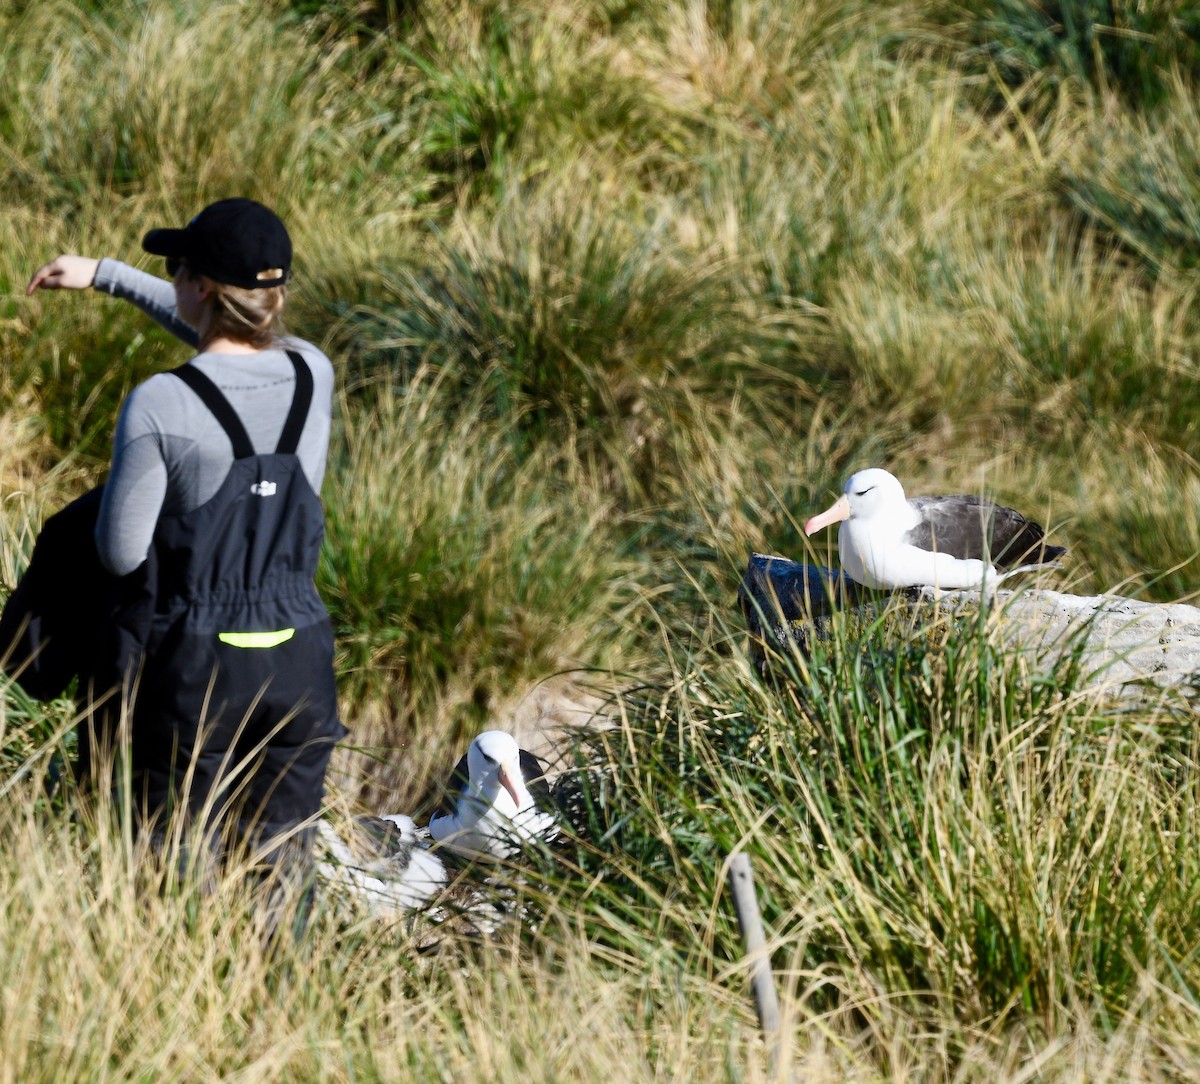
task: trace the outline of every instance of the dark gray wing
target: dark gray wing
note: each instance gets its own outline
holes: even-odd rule
[[[552,795],[551,789],[545,777],[545,770],[538,759],[526,750],[521,749],[519,763],[522,777],[537,807],[545,812],[556,812],[557,808]]]
[[[922,549],[950,554],[956,558],[988,560],[1002,569],[1022,565],[1052,562],[1067,552],[1065,548],[1045,543],[1043,528],[1016,511],[972,495],[952,495],[937,497],[914,497],[909,502],[921,514],[921,522],[905,535],[905,541]]]
[[[436,813],[448,816],[452,815],[456,812],[459,795],[469,789],[469,779],[468,756],[464,754],[454,768],[441,794]]]

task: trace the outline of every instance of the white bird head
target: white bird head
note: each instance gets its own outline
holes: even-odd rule
[[[869,467],[851,474],[840,497],[823,512],[812,517],[804,526],[804,534],[811,535],[837,521],[854,519],[867,520],[886,509],[904,507],[905,501],[904,488],[894,474],[887,472],[881,467]]]
[[[906,498],[902,485],[896,477],[882,468],[868,468],[857,472],[849,478],[840,497],[830,508],[810,518],[803,527],[807,537],[819,530],[834,523],[854,518],[870,519],[885,510],[905,506]]]
[[[486,731],[472,741],[468,751],[468,776],[472,792],[479,795],[490,804],[494,804],[502,789],[507,792],[517,810],[525,809],[532,801],[521,771],[519,746],[511,735],[502,731]]]
[[[506,859],[516,855],[527,841],[554,839],[560,828],[554,813],[540,809],[524,775],[528,771],[533,782],[541,776],[541,768],[528,753],[523,753],[512,735],[499,731],[488,731],[475,738],[466,754],[465,781],[461,761],[454,773],[458,788],[453,798],[453,807],[434,814],[428,823],[432,838],[462,856]]]

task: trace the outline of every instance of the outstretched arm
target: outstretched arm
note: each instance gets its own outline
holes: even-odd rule
[[[176,310],[174,289],[171,282],[112,259],[99,260],[64,253],[37,270],[29,282],[26,292],[30,296],[38,289],[85,289],[89,287],[133,303],[172,334],[193,347],[198,346],[198,337],[194,328],[180,320]]]

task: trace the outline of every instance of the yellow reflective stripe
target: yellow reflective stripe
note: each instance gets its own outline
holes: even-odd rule
[[[294,627],[282,630],[263,632],[226,632],[218,633],[218,638],[221,642],[240,648],[270,648],[278,645],[292,638],[295,632]]]

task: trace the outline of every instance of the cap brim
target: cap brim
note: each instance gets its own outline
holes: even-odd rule
[[[187,231],[183,229],[160,228],[148,232],[143,239],[142,246],[145,251],[152,254],[167,257],[185,257],[189,250]]]

